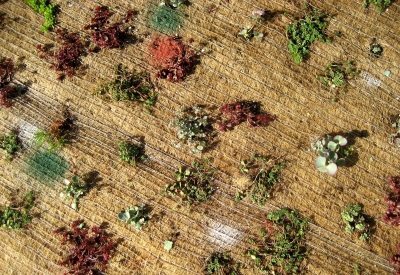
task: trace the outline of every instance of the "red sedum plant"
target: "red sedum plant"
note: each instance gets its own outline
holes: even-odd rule
[[[40,57],[48,59],[55,58],[50,68],[55,70],[61,73],[57,79],[59,80],[63,80],[65,76],[71,77],[75,74],[76,70],[81,64],[80,57],[84,52],[84,46],[81,41],[79,33],[68,33],[67,31],[60,29],[56,29],[57,40],[60,45],[56,51],[51,51],[45,47],[41,45],[37,45],[37,50],[41,53]]]
[[[8,59],[0,60],[0,106],[2,106],[11,107],[11,103],[9,99],[12,94],[14,91],[14,87],[10,86],[13,76],[13,68],[14,68],[12,60],[10,58],[6,58]]]
[[[267,126],[270,122],[275,120],[276,116],[265,113],[261,113],[260,109],[260,105],[258,102],[246,101],[241,101],[239,102],[235,102],[231,104],[225,104],[219,109],[227,119],[223,121],[218,122],[219,130],[225,132],[232,129],[236,126],[245,121],[247,121],[250,128],[258,126]]]
[[[185,77],[189,73],[193,67],[196,61],[196,57],[194,52],[190,50],[189,46],[185,44],[180,40],[175,38],[169,37],[155,37],[152,42],[149,49],[151,56],[153,64],[157,69],[156,77],[166,79],[170,82],[181,82]]]
[[[399,244],[396,248],[397,251],[395,255],[393,255],[393,257],[389,259],[389,263],[394,266],[396,267],[396,271],[395,271],[394,275],[400,275],[400,246]]]
[[[112,15],[108,7],[104,6],[98,6],[95,10],[95,16],[91,20],[92,23],[84,27],[84,30],[91,30],[91,35],[92,39],[96,45],[101,48],[121,48],[123,39],[125,35],[125,30],[121,27],[122,23],[126,23],[133,20],[133,11],[129,10],[124,20],[121,22],[109,24],[109,19]]]
[[[389,177],[387,182],[392,191],[390,195],[384,199],[388,204],[388,208],[384,214],[383,216],[383,220],[384,222],[393,226],[399,226],[400,224],[400,177]]]
[[[99,270],[105,271],[108,260],[111,258],[111,254],[115,248],[115,244],[111,241],[103,231],[96,226],[93,226],[90,233],[88,229],[86,229],[83,221],[77,220],[72,223],[72,231],[67,231],[64,229],[55,230],[54,233],[62,235],[62,240],[61,245],[70,244],[70,254],[62,261],[57,264],[69,268],[69,271],[65,272],[64,275],[69,274],[79,275],[96,274]]]

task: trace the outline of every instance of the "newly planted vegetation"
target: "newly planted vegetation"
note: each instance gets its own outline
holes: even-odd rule
[[[19,230],[23,229],[27,224],[31,223],[33,217],[32,214],[32,209],[35,204],[36,196],[35,192],[31,191],[26,194],[22,200],[18,200],[12,197],[10,197],[11,204],[8,206],[0,208],[0,227],[5,228]]]
[[[388,208],[384,214],[383,217],[383,221],[386,223],[396,227],[400,225],[400,177],[389,177],[387,181],[388,185],[391,190],[391,192],[385,199],[385,200],[388,204]]]
[[[300,216],[299,212],[284,208],[268,214],[265,224],[265,231],[260,229],[261,239],[256,241],[250,239],[250,244],[252,244],[253,248],[248,249],[246,254],[250,257],[253,262],[254,267],[264,274],[298,274],[301,270],[301,264],[307,253],[305,246],[305,234],[308,229],[308,220]]]
[[[330,88],[339,91],[337,92],[345,93],[347,89],[348,84],[348,80],[353,78],[359,74],[359,72],[349,60],[345,64],[337,63],[330,63],[326,66],[322,75],[316,75],[316,78],[321,81],[322,84]]]
[[[338,167],[345,165],[345,161],[347,157],[349,157],[354,148],[353,146],[347,146],[348,142],[347,139],[340,135],[333,136],[333,139],[331,135],[327,135],[317,139],[311,143],[311,148],[318,153],[318,157],[315,163],[318,170],[322,172],[326,172],[330,175],[335,175],[337,171]]]
[[[254,38],[259,42],[261,42],[261,41],[264,36],[264,34],[259,32],[254,29],[258,23],[264,20],[265,11],[261,10],[253,10],[252,13],[251,19],[254,23],[252,25],[248,25],[237,34],[247,40]]]
[[[255,127],[264,127],[277,118],[273,115],[269,115],[271,114],[261,112],[261,107],[260,103],[251,101],[242,101],[238,102],[235,102],[231,104],[225,104],[218,109],[224,114],[226,120],[218,121],[219,131],[225,132],[229,130],[233,130],[235,126],[236,126],[243,122],[247,121],[250,128]]]
[[[394,1],[392,0],[364,0],[363,4],[362,2],[362,7],[365,8],[366,8],[371,4],[375,5],[378,11],[381,12],[382,12],[389,7],[389,5]]]
[[[63,228],[54,231],[54,234],[61,235],[62,237],[61,245],[69,244],[69,253],[62,261],[58,262],[59,265],[64,266],[69,269],[64,273],[77,275],[86,274],[96,274],[100,271],[104,272],[106,270],[106,266],[115,248],[114,242],[110,240],[106,233],[97,226],[93,226],[90,233],[83,221],[77,220],[72,223],[72,231],[68,231]]]
[[[175,172],[176,180],[172,184],[168,184],[163,191],[164,192],[170,195],[179,197],[181,203],[185,203],[189,206],[197,202],[206,202],[214,192],[214,189],[211,184],[212,178],[214,171],[209,169],[209,159],[204,159],[200,161],[194,160],[190,168],[184,169],[186,168],[181,167]]]
[[[249,176],[251,183],[247,188],[246,192],[252,201],[260,206],[265,205],[266,201],[271,197],[271,193],[273,189],[278,183],[280,179],[281,175],[281,169],[285,168],[285,162],[275,163],[277,162],[267,157],[253,155],[251,159],[247,160],[241,161],[241,171]]]
[[[134,166],[136,166],[138,161],[142,161],[146,160],[146,157],[143,152],[145,150],[139,145],[137,145],[127,141],[121,141],[119,144],[118,153],[119,151],[120,160],[124,162],[128,163]]]
[[[181,40],[172,37],[156,36],[152,41],[149,49],[151,56],[151,63],[155,66],[157,70],[156,77],[166,79],[170,82],[181,82],[191,71],[197,59],[195,53],[190,49],[188,45],[183,43]]]
[[[38,146],[42,146],[45,143],[47,143],[49,151],[60,150],[63,148],[68,141],[68,137],[73,126],[73,120],[74,118],[68,111],[64,110],[62,116],[63,114],[63,120],[56,121],[51,124],[48,131],[43,130],[39,130],[34,136],[35,141]]]
[[[400,275],[400,246],[399,244],[396,248],[396,251],[394,255],[389,259],[389,263],[395,268],[395,272],[394,275]]]
[[[90,187],[88,180],[88,176],[84,174],[85,175],[81,176],[74,174],[71,180],[71,181],[66,179],[65,178],[63,182],[66,186],[60,194],[60,197],[65,197],[66,200],[72,199],[73,201],[70,207],[76,211],[78,211],[78,209],[79,197],[85,195],[83,194],[87,193]]]
[[[45,22],[41,29],[42,31],[47,32],[54,28],[55,22],[56,6],[57,5],[51,4],[49,0],[24,0],[32,9],[39,13],[43,15],[45,19]]]
[[[383,52],[383,47],[379,44],[374,41],[374,42],[371,43],[370,46],[369,54],[372,56],[373,56],[377,58],[381,56]]]
[[[150,13],[147,21],[149,26],[157,31],[168,34],[175,32],[182,26],[183,20],[183,14],[176,8],[182,5],[184,1],[173,1],[165,0],[160,5],[156,5],[150,4]]]
[[[4,134],[0,135],[0,150],[4,152],[5,154],[5,160],[9,161],[10,160],[12,159],[16,152],[22,148],[21,142],[18,138],[18,133],[16,130],[12,130],[8,135]]]
[[[53,64],[49,67],[55,70],[60,73],[57,80],[63,80],[65,76],[72,77],[75,75],[76,71],[81,64],[80,58],[84,51],[84,46],[81,41],[79,33],[69,33],[65,30],[60,29],[56,29],[56,34],[57,38],[58,46],[55,50],[50,50],[47,46],[37,45],[37,49],[40,53],[40,57],[48,60]]]
[[[391,134],[389,139],[389,143],[392,144],[396,145],[399,149],[400,147],[400,115],[396,115],[392,120],[391,118],[391,127],[395,129],[396,129],[396,133]]]
[[[131,103],[136,102],[141,103],[144,108],[149,112],[149,108],[154,105],[157,99],[157,94],[154,90],[155,88],[150,79],[150,75],[145,72],[128,71],[130,70],[121,64],[119,64],[114,67],[114,74],[109,82],[102,84],[95,94],[100,96],[104,100],[108,100],[121,101]]]
[[[289,51],[295,63],[299,63],[303,62],[304,58],[309,54],[311,44],[315,41],[325,42],[329,43],[332,41],[327,37],[326,30],[328,23],[326,19],[328,16],[315,9],[308,11],[306,15],[302,18],[294,21],[296,22],[287,26],[286,31],[288,40],[287,43]]]
[[[238,272],[239,264],[235,263],[234,263],[233,259],[229,256],[227,252],[213,252],[206,260],[206,270],[207,274],[211,274],[232,275],[236,275],[240,274]]]
[[[360,241],[364,241],[369,240],[371,236],[369,223],[368,224],[366,215],[362,212],[363,208],[361,204],[349,204],[344,210],[341,214],[342,218],[345,223],[345,231],[348,233],[356,233]]]
[[[7,59],[0,59],[0,106],[12,107],[11,106],[11,104],[10,99],[15,91],[14,87],[10,85],[13,78],[14,73],[13,70],[14,69],[13,62],[10,58],[5,58]]]
[[[204,149],[207,144],[208,138],[208,134],[210,131],[210,125],[207,114],[205,113],[203,108],[197,106],[191,107],[183,107],[178,111],[177,111],[173,121],[170,123],[170,127],[174,127],[177,131],[178,137],[180,141],[174,145],[179,148],[185,145],[189,146],[194,154],[200,153]]]
[[[99,47],[103,49],[108,48],[121,48],[123,45],[123,41],[126,37],[126,31],[122,25],[123,23],[127,23],[133,19],[133,11],[129,10],[124,20],[124,21],[110,24],[109,19],[112,15],[109,8],[106,6],[99,6],[95,8],[95,15],[91,20],[91,24],[85,26],[83,30],[91,30],[91,37],[97,47]]]
[[[139,230],[142,230],[142,227],[147,225],[147,222],[149,218],[147,213],[145,213],[145,205],[146,204],[142,203],[138,206],[130,206],[132,207],[126,209],[118,214],[118,219],[119,221],[123,221]]]

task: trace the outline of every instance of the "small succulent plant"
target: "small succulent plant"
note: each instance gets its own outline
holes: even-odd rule
[[[342,218],[346,225],[345,230],[347,233],[351,233],[355,232],[359,235],[359,239],[363,241],[368,240],[371,236],[368,223],[366,222],[366,218],[364,214],[362,212],[362,208],[363,208],[361,204],[349,204],[346,208],[341,214]]]
[[[81,180],[78,175],[74,175],[71,181],[64,179],[63,182],[66,186],[60,194],[60,197],[65,197],[66,200],[73,199],[73,201],[70,207],[76,211],[78,211],[78,207],[79,197],[83,195],[88,192],[90,186],[89,185],[86,179],[86,175],[83,175]]]
[[[370,46],[370,54],[375,57],[380,57],[382,55],[383,51],[383,49],[381,45],[376,43],[371,43]]]
[[[392,127],[396,129],[396,133],[391,134],[389,139],[389,143],[391,144],[395,144],[396,146],[400,148],[400,115],[397,115],[394,122],[391,125]]]
[[[148,215],[147,213],[144,213],[144,209],[145,205],[146,204],[142,203],[138,206],[130,206],[132,207],[126,209],[118,214],[118,219],[127,223],[133,226],[138,230],[142,230],[142,227],[147,225]]]
[[[338,166],[345,166],[345,158],[350,155],[352,150],[354,150],[353,146],[349,146],[346,150],[345,147],[348,143],[347,139],[340,135],[333,136],[327,135],[325,137],[319,138],[311,143],[311,148],[319,154],[319,155],[315,163],[318,170],[322,172],[326,172],[330,175],[333,175],[337,172]]]

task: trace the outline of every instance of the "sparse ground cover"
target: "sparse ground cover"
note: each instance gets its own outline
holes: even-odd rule
[[[265,270],[277,274],[347,275],[352,274],[395,274],[398,267],[396,240],[400,238],[395,222],[397,218],[394,177],[399,174],[400,161],[397,157],[399,110],[398,29],[399,5],[395,0],[380,13],[371,0],[369,8],[363,9],[360,2],[344,0],[334,2],[310,1],[307,8],[298,0],[282,1],[138,1],[103,2],[83,1],[49,1],[57,6],[57,27],[69,29],[62,36],[75,35],[66,44],[56,39],[57,34],[38,31],[44,21],[20,0],[9,0],[0,2],[0,10],[7,12],[0,31],[0,55],[22,64],[8,85],[25,85],[30,88],[23,96],[10,100],[14,108],[0,108],[0,132],[7,135],[10,129],[17,129],[23,148],[12,161],[0,164],[0,205],[7,206],[6,195],[17,190],[33,190],[39,194],[34,208],[40,213],[22,232],[1,229],[0,273],[31,274],[74,274],[76,267],[71,265],[78,257],[84,273],[107,266],[105,274],[225,274],[259,274]],[[157,103],[151,106],[151,115],[122,102],[109,103],[91,95],[105,80],[113,77],[111,70],[116,63],[146,73],[158,92]],[[62,226],[68,231],[72,222],[82,218],[101,229],[93,234],[88,225],[75,224],[76,235],[83,239],[107,231],[118,245],[107,251],[85,254],[85,245],[74,257],[51,231]],[[65,105],[76,117],[72,142],[57,153],[47,151],[44,145],[39,152],[33,140],[37,130],[59,119],[56,113]],[[120,21],[134,43],[122,43],[123,47],[100,47],[101,51],[93,53],[88,45],[99,37],[102,44],[116,45],[114,39],[102,32]],[[346,233],[341,214],[348,204],[358,202],[376,224],[369,226],[356,218],[365,214],[357,210],[352,237]],[[38,44],[47,49],[55,45],[47,60],[59,69],[59,76],[75,75],[67,81],[58,82],[46,64],[39,60],[34,46]],[[288,25],[303,33],[301,64],[294,63],[286,41],[302,35],[285,30]],[[84,187],[82,175],[75,181],[74,162],[81,171],[99,170],[100,184],[89,190]],[[255,152],[276,160],[256,168],[242,163],[242,170],[248,169],[248,175],[240,173],[240,162]],[[175,112],[183,106],[202,106],[208,118],[190,113],[196,123],[189,123]],[[345,94],[338,103],[332,104],[324,86],[333,91],[344,79],[348,80]],[[91,23],[97,6],[104,7],[99,15],[109,13],[100,29],[84,27]],[[214,132],[205,138],[206,144],[188,144],[186,139],[194,139],[205,132],[198,131],[203,122]],[[148,21],[155,18],[166,26],[172,22],[176,29],[158,30]],[[358,241],[358,228],[370,229],[368,242]],[[325,144],[313,152],[309,145],[318,137],[324,137]],[[152,48],[155,36],[166,40],[159,52]],[[345,60],[355,61],[350,69],[360,73],[347,76]],[[297,210],[297,219],[290,219],[290,212],[275,211],[287,207]],[[120,147],[120,141],[132,141],[141,148]],[[131,9],[137,11],[127,23],[122,22]],[[332,44],[317,42],[319,35],[332,40]],[[70,207],[79,197],[80,201],[78,213]],[[66,268],[57,266],[59,259],[67,259]],[[175,119],[179,125],[173,131],[168,125]],[[71,197],[69,201],[59,197],[60,190]],[[306,220],[307,231],[296,230]],[[180,22],[163,20],[178,15]],[[274,213],[264,225],[266,213]],[[340,64],[340,71],[335,68],[326,64]],[[159,193],[169,186],[169,195]],[[156,18],[157,8],[165,13]],[[326,140],[327,133],[334,133],[331,140]],[[146,162],[140,157],[146,148]],[[203,166],[203,159],[209,159],[209,166]],[[392,174],[388,189],[385,180]],[[184,142],[181,148],[174,146],[180,141]],[[160,58],[158,67],[153,57]],[[361,139],[357,133],[366,132]]]

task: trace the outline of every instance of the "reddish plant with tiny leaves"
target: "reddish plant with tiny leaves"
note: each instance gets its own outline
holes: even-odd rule
[[[167,79],[170,82],[181,82],[184,78],[190,71],[192,69],[196,59],[195,53],[191,50],[188,45],[184,44],[181,40],[170,37],[155,37],[150,45],[150,51],[152,62],[158,70],[156,74],[156,77]]]
[[[125,30],[121,27],[122,23],[126,23],[132,20],[134,15],[132,10],[129,11],[123,21],[111,24],[108,26],[105,25],[109,24],[109,19],[112,15],[108,7],[104,6],[99,6],[95,8],[95,16],[91,20],[92,24],[86,25],[83,30],[91,30],[91,36],[94,42],[98,47],[103,48],[122,48],[123,41],[125,34]]]
[[[54,61],[50,67],[50,68],[55,70],[61,73],[57,79],[59,80],[63,80],[65,76],[71,77],[75,74],[76,70],[81,64],[80,57],[84,51],[84,47],[80,39],[80,35],[77,33],[69,33],[66,31],[61,29],[57,29],[56,32],[57,37],[57,41],[60,45],[56,51],[51,51],[47,48],[41,45],[37,45],[37,49],[41,54],[39,57],[49,59],[54,57]]]
[[[220,131],[225,132],[231,130],[242,122],[247,121],[250,128],[257,126],[266,126],[272,121],[276,119],[275,115],[271,115],[266,113],[261,113],[260,109],[260,105],[258,102],[246,101],[242,101],[240,102],[235,102],[231,104],[225,104],[219,109],[227,118],[226,120],[218,122],[218,124]]]
[[[115,245],[102,230],[95,226],[93,226],[90,233],[88,229],[86,229],[83,221],[77,220],[72,223],[72,231],[67,231],[64,229],[59,229],[54,231],[55,234],[62,235],[61,245],[70,244],[70,254],[62,261],[57,264],[69,268],[69,270],[63,274],[85,275],[88,274],[95,274],[100,270],[105,272],[107,263],[115,247]]]
[[[388,208],[384,214],[383,216],[383,220],[384,222],[393,226],[399,226],[400,224],[400,177],[389,177],[387,182],[392,191],[390,195],[384,199],[388,204]]]
[[[7,58],[8,59],[0,60],[0,106],[2,106],[11,107],[11,103],[9,100],[9,98],[14,91],[14,87],[9,86],[12,80],[13,76],[13,63],[11,59]]]
[[[399,244],[396,248],[397,251],[395,255],[393,255],[393,257],[389,259],[389,263],[394,266],[396,267],[395,275],[400,275],[400,246]]]

